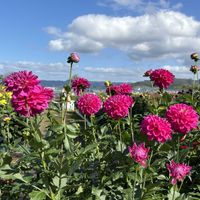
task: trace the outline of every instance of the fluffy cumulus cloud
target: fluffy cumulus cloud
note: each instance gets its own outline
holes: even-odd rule
[[[174,58],[178,59],[182,58],[186,55],[190,55],[191,52],[198,50],[196,48],[200,46],[200,22],[191,17],[176,11],[160,11],[153,14],[146,14],[135,17],[131,16],[121,17],[115,17],[104,15],[98,15],[92,14],[81,16],[76,18],[69,24],[66,32],[63,32],[59,29],[55,27],[47,27],[46,31],[55,37],[49,42],[49,46],[52,50],[61,51],[76,51],[84,53],[95,53],[105,48],[115,48],[125,52],[132,60],[153,59],[161,59]],[[123,0],[118,0],[119,2],[123,2]]]

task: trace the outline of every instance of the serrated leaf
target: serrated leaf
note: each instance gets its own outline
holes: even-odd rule
[[[32,191],[29,195],[30,199],[33,200],[45,200],[46,199],[46,195],[45,191]]]

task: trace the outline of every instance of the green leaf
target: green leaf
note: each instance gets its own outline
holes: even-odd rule
[[[42,191],[32,191],[29,195],[30,199],[33,200],[45,200],[46,199],[46,195],[45,191],[44,191],[40,190]]]

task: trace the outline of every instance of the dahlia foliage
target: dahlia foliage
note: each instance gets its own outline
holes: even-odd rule
[[[40,81],[36,75],[29,71],[15,72],[5,77],[0,85],[0,141],[0,199],[54,200],[71,199],[83,200],[96,199],[136,199],[144,199],[148,200],[155,199],[168,199],[172,200],[185,199],[199,199],[200,193],[200,166],[199,162],[200,140],[199,128],[200,98],[200,89],[199,84],[190,86],[188,91],[174,92],[165,90],[174,82],[174,75],[166,69],[147,70],[144,75],[150,78],[154,86],[159,87],[152,91],[140,93],[133,90],[133,84],[123,83],[118,85],[113,84],[109,81],[105,81],[105,87],[99,92],[88,94],[87,90],[91,85],[87,79],[80,77],[72,79],[73,63],[77,63],[81,60],[77,53],[71,53],[67,62],[70,63],[69,84],[64,86],[63,92],[54,96],[53,91],[40,85]],[[195,61],[195,67],[199,59],[197,53],[193,53],[190,58]],[[196,68],[191,72],[196,73]]]

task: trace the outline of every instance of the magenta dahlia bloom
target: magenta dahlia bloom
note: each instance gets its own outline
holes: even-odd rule
[[[72,52],[68,58],[68,61],[66,62],[71,63],[78,63],[80,60],[80,58],[78,54],[74,52],[73,54]]]
[[[23,95],[27,95],[25,94],[29,92],[30,88],[31,90],[36,84],[37,86],[40,82],[40,80],[38,80],[38,76],[34,75],[31,71],[18,71],[20,72],[15,72],[7,76],[3,81],[6,86],[8,91],[11,91],[15,93],[17,92],[18,94],[23,93]]]
[[[147,136],[149,140],[155,140],[161,143],[163,143],[167,141],[172,139],[172,132],[170,123],[166,120],[156,115],[147,115],[143,120],[141,124],[141,132]]]
[[[132,93],[132,85],[127,83],[124,83],[119,85],[120,94],[128,95]]]
[[[104,110],[107,115],[112,118],[116,120],[126,117],[128,115],[129,109],[132,105],[134,101],[132,98],[132,97],[125,95],[116,95],[109,97],[104,103]]]
[[[37,114],[39,114],[49,107],[47,106],[53,97],[53,90],[45,88],[40,85],[37,85],[26,93],[28,94],[24,96],[23,93],[15,95],[14,93],[11,102],[12,100],[12,105],[15,110],[15,111],[24,116],[34,116]]]
[[[123,95],[127,95],[131,94],[132,90],[132,86],[131,84],[123,83],[124,84],[116,85],[112,85],[108,87],[107,86],[106,93],[109,95],[121,95],[119,94]]]
[[[184,178],[188,175],[189,175],[190,172],[192,168],[191,166],[187,166],[186,164],[182,163],[183,164],[177,163],[175,163],[173,159],[170,164],[166,164],[167,168],[169,172],[169,174],[172,178],[171,182],[174,186],[177,182],[178,181],[183,181]]]
[[[193,129],[197,128],[198,122],[199,117],[197,113],[193,108],[194,107],[190,106],[180,103],[182,104],[176,104],[169,107],[166,113],[166,117],[167,119],[170,123],[174,131],[179,133],[186,134]]]
[[[111,85],[106,88],[106,93],[109,95],[113,95],[120,94],[120,89],[118,85]]]
[[[153,71],[150,75],[151,82],[152,81],[154,82],[154,86],[156,86],[160,88],[161,89],[165,88],[166,90],[174,81],[174,75],[172,73],[165,69],[157,69]]]
[[[72,87],[75,93],[79,96],[81,92],[84,92],[84,90],[90,87],[90,84],[88,80],[84,78],[78,77],[72,80]]]
[[[137,145],[135,142],[132,147],[129,146],[128,148],[130,155],[133,160],[141,165],[141,166],[146,167],[146,163],[148,158],[148,153],[150,149],[145,147],[145,144],[143,143],[137,146]]]
[[[79,98],[77,102],[77,106],[80,112],[85,115],[90,116],[97,113],[101,108],[102,106],[102,102],[98,95],[87,93],[89,94],[85,94]]]

